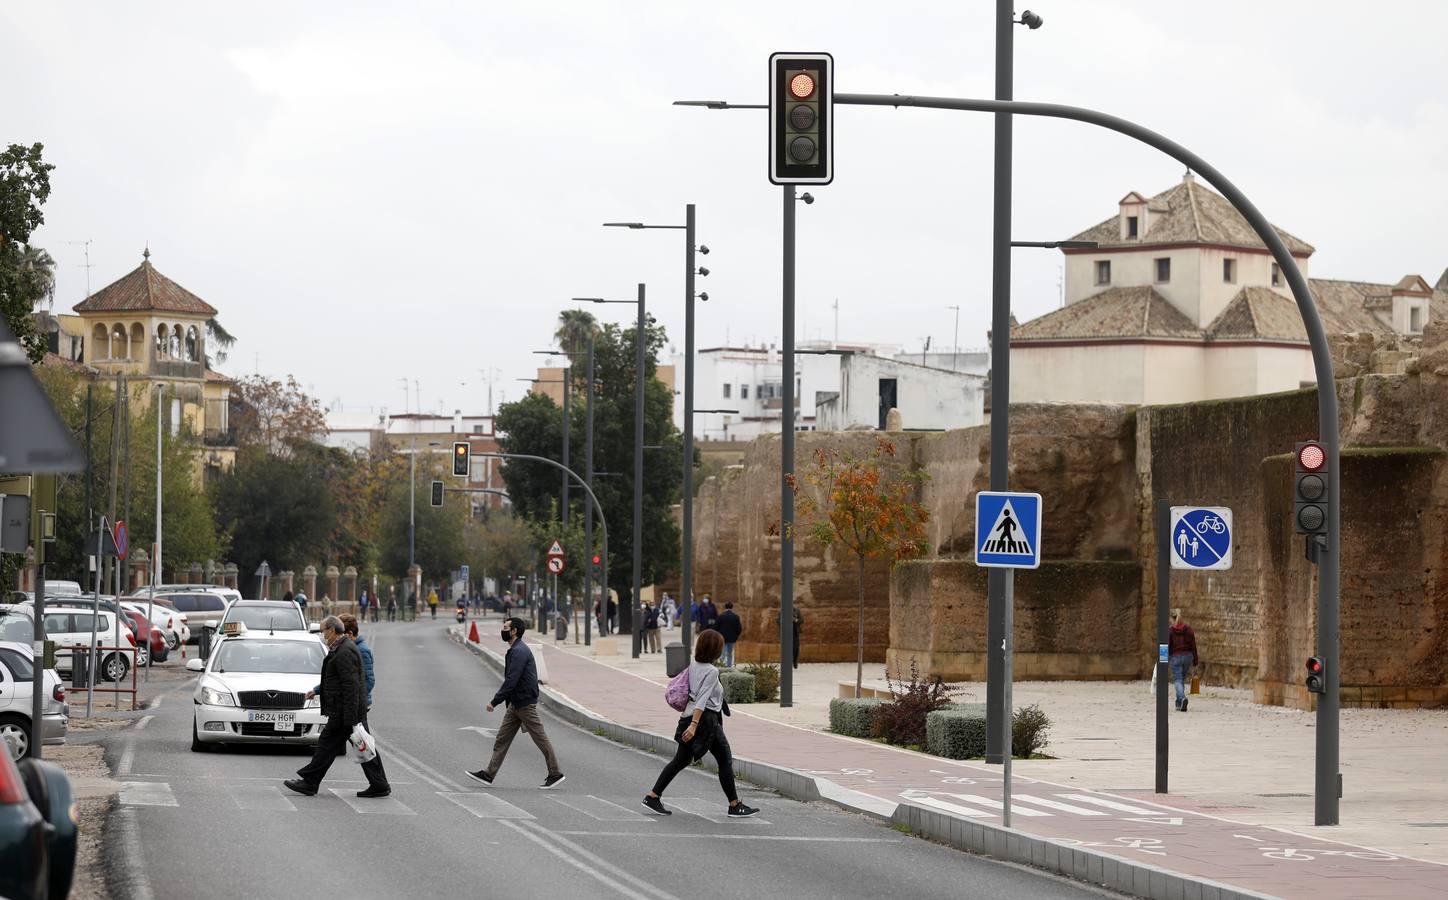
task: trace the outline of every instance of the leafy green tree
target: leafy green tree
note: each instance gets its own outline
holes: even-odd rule
[[[440,582],[463,563],[468,562],[464,531],[469,505],[460,494],[446,494],[442,508],[431,507],[429,484],[434,480],[451,481],[452,476],[443,472],[450,459],[446,454],[419,454],[416,475],[416,563],[422,567],[424,584]],[[389,482],[382,517],[383,533],[388,536],[381,553],[380,564],[385,571],[405,574],[409,564],[409,466],[400,470],[401,477]]]
[[[511,511],[492,511],[467,522],[465,532],[467,561],[478,578],[491,577],[499,584],[499,591],[506,590],[512,576],[525,574],[534,568],[542,553],[528,522]]]
[[[259,445],[240,449],[232,471],[222,476],[214,487],[214,499],[218,520],[227,523],[230,532],[232,556],[244,578],[249,579],[264,559],[275,573],[289,568],[296,571],[314,562],[331,563],[324,555],[336,524],[337,506],[329,477],[331,460],[325,449],[312,445],[299,445],[290,457],[273,456]]]
[[[595,336],[594,463],[597,476],[593,485],[607,522],[609,537],[609,587],[618,592],[626,625],[632,605],[632,550],[635,356],[634,329],[608,324]],[[644,443],[661,449],[644,450],[642,584],[653,584],[677,570],[681,536],[670,509],[678,500],[682,478],[680,437],[672,422],[673,398],[670,389],[656,378],[658,353],[667,340],[663,327],[651,324],[646,333]],[[503,452],[531,454],[557,460],[561,458],[560,409],[549,397],[533,394],[501,407],[496,422]],[[548,521],[558,500],[561,479],[557,470],[537,463],[510,461],[502,472],[515,508],[528,519]],[[585,396],[575,390],[571,398],[570,427],[575,461],[579,460],[586,427]],[[581,489],[570,491],[570,523],[580,522],[586,496]],[[602,542],[598,528],[594,540]]]
[[[13,143],[0,154],[0,312],[9,328],[26,350],[32,362],[39,362],[45,355],[45,338],[37,331],[32,313],[37,302],[47,296],[53,288],[53,262],[45,252],[29,245],[31,234],[45,221],[41,208],[50,194],[49,172],[55,168],[42,160],[43,144],[35,143],[28,147]]]

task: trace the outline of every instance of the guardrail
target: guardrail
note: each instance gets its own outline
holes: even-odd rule
[[[138,696],[137,661],[138,652],[136,647],[96,646],[95,658],[91,658],[89,645],[66,645],[71,654],[71,685],[67,688],[71,693],[85,692],[92,696],[96,694],[129,694],[131,698],[131,711],[137,709]],[[120,682],[110,682],[114,687],[104,687],[97,684],[98,676],[96,659],[104,661],[108,653],[118,653],[129,657],[130,687],[123,687]],[[80,667],[86,670],[82,681],[78,683],[77,674]]]

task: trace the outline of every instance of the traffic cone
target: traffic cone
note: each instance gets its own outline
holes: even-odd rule
[[[470,624],[468,640],[474,643],[479,643],[480,639],[477,629],[476,620]]]

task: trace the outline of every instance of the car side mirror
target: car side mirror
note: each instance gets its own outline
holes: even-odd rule
[[[308,624],[308,632],[315,634],[319,634],[321,630],[320,623],[314,622]]]
[[[205,663],[202,659],[196,658],[192,658],[187,661],[186,666],[186,670],[190,672],[200,672],[204,671]]]

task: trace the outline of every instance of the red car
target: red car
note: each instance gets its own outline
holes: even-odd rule
[[[126,611],[125,613],[131,625],[134,635],[150,634],[149,641],[139,645],[137,651],[137,665],[148,666],[153,662],[164,662],[169,654],[169,649],[164,633],[149,622],[143,613]]]

